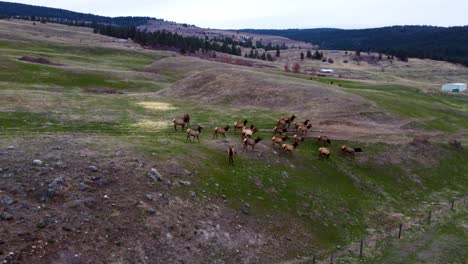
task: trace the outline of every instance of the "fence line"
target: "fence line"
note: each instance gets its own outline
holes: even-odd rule
[[[296,263],[330,264],[348,256],[353,256],[363,258],[369,255],[371,251],[376,249],[378,242],[384,239],[393,237],[396,239],[401,239],[402,235],[404,238],[404,231],[412,230],[421,231],[425,221],[428,226],[436,222],[442,220],[447,217],[447,212],[455,210],[458,208],[466,208],[466,200],[468,199],[468,195],[442,203],[438,203],[438,205],[445,205],[441,208],[431,208],[423,215],[406,223],[401,223],[393,229],[383,232],[374,234],[351,244],[351,245],[344,247],[340,247],[340,249],[332,252],[328,255],[321,255],[322,259],[318,260],[320,256],[317,252],[311,252],[311,256],[302,258],[302,259],[284,262],[289,264]]]

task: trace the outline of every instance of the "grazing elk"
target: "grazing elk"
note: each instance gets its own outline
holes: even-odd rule
[[[275,148],[276,143],[281,149],[282,144],[288,140],[289,138],[288,136],[280,137],[274,136],[273,135],[272,140],[273,148]]]
[[[298,128],[302,126],[306,126],[309,125],[310,121],[311,120],[307,119],[302,122],[298,122],[294,123],[295,131],[298,132]]]
[[[327,158],[327,160],[330,156],[330,152],[329,148],[321,147],[317,150],[319,151],[319,155],[318,156],[320,160],[324,158]]]
[[[233,146],[229,144],[227,152],[228,153],[228,157],[229,165],[234,165],[234,159],[235,151]]]
[[[326,143],[331,144],[331,140],[326,136],[319,136],[317,140],[319,144],[324,144]]]
[[[291,155],[293,151],[297,148],[299,144],[298,142],[294,142],[293,144],[283,144],[281,147],[282,151],[285,153],[291,153]]]
[[[305,138],[302,136],[294,135],[293,137],[294,141],[300,143],[298,142],[303,142]]]
[[[296,116],[294,114],[290,117],[283,117],[277,121],[277,127],[285,127],[287,124],[288,130],[289,128],[291,123],[295,120]]]
[[[187,140],[190,142],[192,142],[197,138],[199,144],[200,142],[199,136],[203,128],[204,127],[199,126],[196,130],[188,129],[187,130]],[[190,139],[193,138],[193,141]]]
[[[360,148],[354,148],[344,145],[341,147],[341,151],[345,154],[348,154],[353,157],[354,157],[354,156],[356,152],[362,152],[362,149]]]
[[[235,122],[234,125],[234,131],[237,131],[237,129],[243,129],[246,125],[248,122],[248,121],[246,118],[244,121],[240,122]]]
[[[286,128],[276,127],[275,127],[273,132],[273,136],[274,134],[275,136],[279,134],[280,136],[284,133],[287,133],[288,130]]]
[[[262,139],[259,137],[258,137],[254,140],[251,138],[246,137],[246,139],[245,137],[243,141],[244,143],[244,150],[247,150],[247,147],[250,146],[252,147],[252,150],[254,150],[255,145],[261,141]]]
[[[312,128],[312,124],[309,123],[307,126],[300,126],[298,129],[298,131],[299,135],[304,136],[306,136],[308,132],[309,129]]]
[[[184,128],[185,130],[185,127],[187,124],[189,128],[190,126],[190,116],[189,114],[185,114],[183,117],[175,118],[171,121],[174,123],[174,128],[176,132],[177,130],[177,126],[181,126],[183,131]]]
[[[230,127],[229,125],[223,128],[224,127],[216,127],[214,130],[213,138],[218,138],[218,134],[221,134],[226,140],[226,133],[229,129]]]

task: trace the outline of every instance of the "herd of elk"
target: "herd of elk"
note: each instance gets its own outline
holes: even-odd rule
[[[307,119],[302,122],[294,122],[294,128],[297,133],[292,138],[293,143],[286,143],[291,138],[287,135],[291,123],[295,120],[296,116],[294,114],[290,117],[283,117],[277,121],[277,126],[273,129],[272,146],[274,150],[277,144],[283,153],[291,153],[297,149],[300,143],[304,142],[308,132],[312,127],[311,120]],[[241,138],[244,150],[247,150],[249,145],[253,151],[256,145],[262,140],[260,137],[253,139],[253,135],[258,131],[257,127],[253,124],[247,127],[248,122],[246,118],[244,121],[234,123],[234,131],[241,130]],[[187,134],[187,141],[194,143],[195,139],[200,143],[200,137],[203,127],[199,126],[196,130],[190,128],[190,114],[186,114],[182,117],[176,118],[173,119],[174,128],[177,132],[177,126],[181,126],[183,130],[187,125],[189,129],[186,130]],[[230,128],[230,126],[228,125],[224,127],[217,127],[214,129],[213,138],[217,139],[219,134],[226,140],[226,135]],[[356,152],[362,152],[362,148],[354,148],[344,145],[341,148],[342,153],[346,155],[354,156]],[[326,147],[320,147],[318,150],[318,158],[321,160],[330,158],[331,153],[330,149]],[[234,147],[230,144],[227,149],[229,165],[233,165],[235,152]],[[331,141],[329,137],[321,135],[317,139],[318,145],[330,145]]]

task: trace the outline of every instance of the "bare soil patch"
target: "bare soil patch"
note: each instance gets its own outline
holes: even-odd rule
[[[20,58],[17,60],[28,62],[40,64],[50,65],[57,66],[63,66],[63,64],[52,63],[51,61],[45,58],[40,57],[36,58],[27,56],[24,56]]]

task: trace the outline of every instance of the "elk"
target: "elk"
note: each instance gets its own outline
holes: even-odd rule
[[[246,137],[246,139],[245,137],[243,141],[244,143],[244,150],[247,150],[247,147],[250,146],[252,147],[252,150],[254,150],[255,145],[261,141],[262,139],[259,137],[258,137],[254,140],[251,138]]]
[[[254,134],[257,132],[257,128],[253,124],[249,127],[251,128],[242,128],[241,139],[243,139],[249,137],[251,138],[253,135]]]
[[[330,156],[330,152],[329,148],[321,147],[317,150],[319,151],[319,155],[318,156],[321,161],[323,158],[327,158],[327,160]]]
[[[197,138],[199,144],[200,142],[199,136],[203,128],[204,127],[199,126],[196,130],[188,129],[187,130],[187,140],[190,142],[192,142]],[[190,139],[193,138],[193,141]]]
[[[223,128],[224,127],[216,127],[214,130],[213,138],[218,138],[218,134],[221,134],[226,140],[226,133],[229,129],[230,127],[229,125]]]
[[[331,140],[326,136],[319,136],[317,140],[319,144],[324,144],[326,143],[331,144]]]
[[[289,139],[288,136],[281,137],[273,136],[272,139],[273,148],[275,148],[276,143],[281,149],[282,144],[288,140]]]
[[[190,116],[189,114],[185,114],[183,117],[175,118],[171,121],[174,123],[174,128],[176,132],[177,130],[177,126],[181,126],[183,130],[187,124],[189,128],[190,126]]]
[[[246,125],[248,122],[248,121],[246,118],[244,121],[240,122],[235,122],[234,125],[234,131],[237,131],[237,129],[243,129]]]
[[[290,125],[294,120],[297,117],[294,114],[290,117],[283,117],[280,119],[279,119],[277,123],[277,127],[285,127],[287,124],[288,130],[290,126]]]
[[[229,165],[234,165],[234,159],[235,151],[233,146],[229,144],[227,152],[228,153],[228,157]]]
[[[295,142],[303,142],[305,138],[302,136],[294,135],[293,138]]]
[[[310,121],[311,120],[307,119],[302,122],[298,122],[294,123],[294,125],[296,132],[298,132],[298,128],[302,126],[306,126],[309,125]]]
[[[298,142],[294,142],[293,144],[283,144],[281,147],[282,151],[285,153],[291,153],[291,155],[293,151],[297,148],[299,144]]]
[[[341,151],[345,154],[349,154],[350,156],[354,156],[356,152],[362,152],[362,149],[360,148],[354,148],[344,145],[341,147]]]
[[[312,128],[312,124],[309,123],[307,126],[300,126],[298,129],[298,133],[302,136],[306,136],[308,132],[309,129]]]
[[[275,135],[279,134],[280,136],[284,133],[287,133],[287,129],[285,128],[281,128],[277,126],[274,128],[273,135],[277,136]]]

